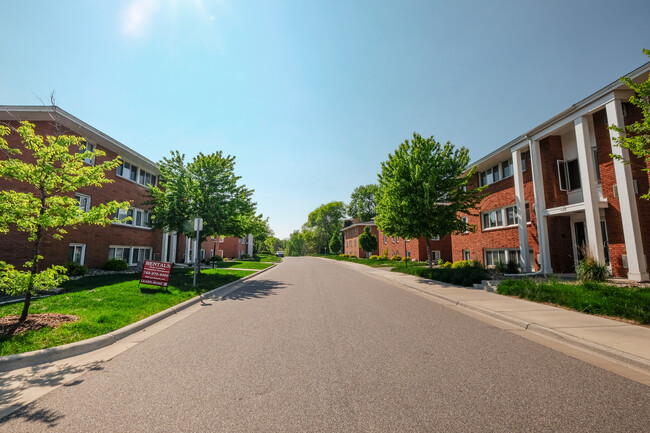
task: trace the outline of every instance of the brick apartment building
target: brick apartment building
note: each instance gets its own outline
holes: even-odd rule
[[[364,230],[366,226],[370,226],[372,234],[377,237],[379,248],[369,253],[376,255],[383,254],[386,250],[388,257],[398,256],[410,258],[414,260],[421,261],[427,260],[426,243],[426,238],[408,240],[400,237],[391,237],[383,234],[372,221],[364,222],[355,223],[343,228],[343,252],[357,257],[364,258],[370,254],[362,249],[358,241],[359,236]],[[451,251],[451,237],[447,236],[440,239],[435,239],[429,240],[434,261],[435,260],[443,260],[450,261],[452,256]]]
[[[173,233],[164,233],[149,227],[150,217],[147,201],[146,184],[156,185],[159,179],[159,171],[155,163],[137,152],[59,108],[36,106],[0,106],[0,122],[17,128],[20,121],[26,120],[34,124],[36,133],[43,136],[60,134],[84,137],[89,149],[99,149],[105,152],[106,156],[87,161],[88,165],[121,156],[123,164],[114,171],[106,172],[106,177],[114,181],[99,188],[86,186],[75,193],[81,207],[87,210],[94,205],[114,200],[132,202],[128,212],[120,212],[119,218],[131,217],[130,221],[116,222],[104,227],[91,225],[83,225],[69,230],[61,241],[46,237],[42,245],[43,264],[47,266],[71,260],[89,267],[101,267],[109,258],[124,258],[131,266],[148,259],[188,263],[192,253],[192,247],[184,236]],[[31,259],[26,234],[14,230],[0,236],[0,260],[19,266]],[[245,253],[252,254],[252,235],[241,240],[237,238],[220,238],[217,251],[210,239],[201,244],[201,256],[208,257],[215,252],[223,257],[238,258]],[[24,190],[26,185],[0,178],[0,189]],[[20,141],[19,134],[14,132],[4,137],[12,148]]]
[[[641,110],[627,102],[632,94],[628,87],[617,80],[473,163],[478,169],[472,187],[487,185],[488,196],[481,202],[476,216],[464,216],[477,230],[445,238],[432,248],[445,260],[475,259],[490,267],[497,262],[519,261],[526,272],[559,273],[574,273],[577,262],[582,258],[581,246],[586,246],[599,261],[608,265],[613,275],[639,281],[648,280],[648,254],[650,244],[650,202],[639,197],[648,190],[649,173],[642,170],[648,165],[612,143],[619,133],[608,129],[609,125],[625,126],[643,118]],[[421,260],[427,259],[423,240],[404,241],[400,238],[385,237],[372,222],[354,224],[343,229],[345,253],[364,257],[365,253],[358,246],[358,236],[366,225],[370,225],[379,242],[379,250],[388,249],[389,255],[405,255]],[[649,62],[627,75],[635,82],[647,81],[650,67]],[[612,158],[610,153],[632,161],[629,165]]]

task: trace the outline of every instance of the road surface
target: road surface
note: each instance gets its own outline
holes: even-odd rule
[[[243,288],[221,301],[211,301],[199,310],[0,421],[0,431],[185,432],[272,432],[405,431],[478,432],[650,432],[650,387],[609,372],[463,314],[431,300],[359,273],[337,262],[314,258],[287,258],[279,266],[248,281]]]

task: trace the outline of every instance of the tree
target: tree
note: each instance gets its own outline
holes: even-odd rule
[[[21,138],[20,148],[12,148],[3,137],[11,133],[11,128],[0,125],[0,148],[7,158],[0,161],[0,177],[17,182],[26,187],[24,192],[9,190],[0,191],[0,233],[6,233],[13,229],[26,233],[31,246],[31,259],[23,265],[24,271],[4,262],[0,262],[0,289],[11,295],[26,295],[20,321],[25,321],[28,315],[32,295],[37,291],[52,289],[67,279],[64,267],[55,265],[43,270],[38,263],[44,258],[41,254],[42,241],[49,236],[60,240],[68,228],[83,224],[105,225],[114,221],[113,215],[120,209],[128,210],[129,203],[112,201],[108,203],[95,205],[87,211],[81,209],[73,193],[81,188],[91,186],[99,187],[113,181],[105,177],[105,171],[115,169],[120,163],[119,158],[91,164],[84,163],[84,159],[98,158],[106,154],[101,150],[86,151],[86,142],[80,137],[64,135],[42,137],[35,133],[35,126],[28,122],[22,122],[15,131]]]
[[[367,252],[367,255],[371,255],[372,251],[378,248],[378,241],[376,236],[371,233],[370,226],[365,226],[363,233],[360,234],[359,239],[359,243],[362,249]]]
[[[432,138],[425,139],[415,132],[412,141],[405,140],[394,153],[388,155],[388,160],[381,163],[381,172],[378,176],[379,182],[379,197],[375,222],[381,231],[390,236],[399,236],[406,239],[431,238],[476,229],[461,219],[461,214],[474,215],[472,211],[477,207],[484,196],[484,187],[472,189],[467,188],[468,182],[475,174],[475,166],[466,172],[469,161],[469,151],[463,147],[457,149],[449,142],[443,145]],[[433,267],[430,242],[426,242],[429,267]]]
[[[339,201],[334,201],[320,206],[309,214],[307,223],[303,227],[303,231],[311,231],[313,235],[312,239],[315,245],[316,252],[324,252],[333,234],[341,229],[341,221],[345,213],[345,205]]]
[[[262,214],[257,215],[253,214],[249,216],[247,225],[246,232],[253,235],[254,251],[258,252],[262,250],[265,244],[266,239],[273,236],[273,230],[270,228],[268,218],[264,219]]]
[[[379,187],[373,183],[368,185],[362,185],[356,188],[351,195],[350,202],[347,208],[347,214],[351,217],[360,219],[362,221],[371,221],[376,215],[376,194]]]
[[[287,242],[285,251],[286,255],[291,256],[298,256],[302,255],[302,251],[304,240],[301,235],[301,233],[296,229],[290,236]]]
[[[338,254],[341,252],[342,244],[341,238],[339,232],[335,232],[332,236],[329,242],[329,245],[330,253],[334,254]]]
[[[255,219],[255,204],[250,200],[253,192],[237,182],[241,179],[234,174],[235,156],[224,156],[220,151],[207,155],[200,153],[189,163],[185,163],[185,156],[174,150],[169,158],[164,158],[158,163],[162,178],[158,186],[150,187],[150,202],[153,206],[152,213],[152,223],[155,228],[183,233],[190,237],[196,236],[188,222],[197,216],[204,219],[202,235],[207,236],[226,236],[243,237]]]
[[[650,172],[650,74],[646,81],[636,84],[628,77],[622,77],[621,81],[627,84],[636,93],[629,100],[631,103],[641,109],[643,114],[643,119],[623,128],[613,125],[609,128],[621,134],[615,139],[616,144],[628,150],[637,157],[645,162],[642,171]],[[642,198],[650,200],[650,189]],[[650,58],[650,50],[644,49],[643,53]],[[620,156],[616,155],[612,155],[612,157],[622,160]],[[630,163],[630,161],[622,161],[625,163]]]

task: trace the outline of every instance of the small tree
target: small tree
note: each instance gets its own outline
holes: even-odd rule
[[[341,252],[342,244],[341,238],[339,232],[335,232],[332,236],[329,242],[330,253],[334,254],[338,254]]]
[[[12,148],[3,137],[11,133],[11,129],[0,125],[0,148],[7,158],[0,161],[0,177],[18,182],[25,186],[26,193],[7,190],[0,191],[0,233],[6,233],[13,229],[26,233],[31,246],[31,259],[24,264],[25,271],[17,269],[12,265],[0,261],[0,289],[11,295],[26,295],[20,321],[26,320],[32,295],[37,291],[53,289],[66,279],[64,266],[52,266],[44,270],[40,270],[42,240],[48,235],[60,240],[67,228],[82,224],[106,225],[114,221],[113,216],[118,209],[128,209],[129,202],[113,202],[96,205],[87,211],[80,209],[79,204],[71,193],[83,187],[92,186],[98,187],[113,181],[105,177],[105,171],[115,169],[120,163],[119,158],[90,165],[83,161],[106,155],[101,150],[86,151],[85,141],[80,137],[64,135],[42,137],[35,133],[35,126],[28,122],[22,122],[16,131],[21,137],[21,148]]]
[[[483,191],[484,187],[472,189],[466,187],[475,173],[475,167],[466,172],[469,161],[469,151],[465,148],[455,149],[451,143],[441,144],[432,137],[425,139],[415,132],[412,141],[405,140],[393,154],[389,154],[388,160],[381,163],[382,172],[378,175],[380,188],[378,196],[376,224],[382,232],[390,236],[399,236],[405,239],[432,238],[475,229],[461,218],[462,214],[471,215],[484,196]],[[431,246],[427,240],[426,245],[429,267],[432,268]]]
[[[650,171],[650,74],[646,81],[636,84],[629,77],[622,77],[621,81],[627,84],[636,93],[629,100],[631,103],[641,109],[643,113],[643,119],[623,128],[613,125],[609,128],[616,131],[620,134],[616,140],[616,144],[627,149],[633,154],[644,161],[646,165],[641,169],[647,172]],[[642,198],[650,200],[650,189]],[[650,50],[644,49],[643,53],[650,58]],[[620,159],[620,156],[612,155],[612,157]],[[630,161],[622,161],[626,163],[630,163]]]
[[[363,233],[360,234],[359,239],[359,243],[362,249],[366,252],[368,257],[372,252],[372,251],[378,248],[378,242],[377,237],[372,234],[369,226],[366,226]]]

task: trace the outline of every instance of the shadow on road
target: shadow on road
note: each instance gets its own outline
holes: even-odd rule
[[[243,285],[243,287],[223,297],[222,300],[242,300],[267,297],[275,294],[277,290],[285,288],[289,286],[289,284],[272,280],[254,280]]]
[[[83,380],[78,379],[69,383],[64,383],[69,380],[69,375],[82,373],[93,370],[102,370],[103,368],[97,361],[83,366],[75,366],[65,365],[55,369],[48,365],[32,366],[26,374],[24,370],[16,371],[0,372],[0,402],[9,405],[15,403],[12,407],[16,410],[3,417],[1,412],[8,413],[4,411],[0,412],[0,426],[12,420],[21,419],[33,423],[39,422],[48,427],[54,427],[63,416],[53,411],[45,409],[36,409],[33,403],[22,407],[18,399],[23,391],[35,387],[55,387],[60,385],[73,386],[80,384]]]

